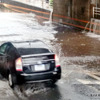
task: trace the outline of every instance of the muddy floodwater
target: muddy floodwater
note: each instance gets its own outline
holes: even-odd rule
[[[62,45],[61,46],[63,52],[65,56],[100,56],[100,41],[96,38],[92,38],[88,36],[87,37],[87,33],[82,33],[82,31],[78,31],[72,28],[68,29],[66,28],[68,27],[61,27],[56,30],[58,30],[58,34],[57,34],[54,36],[58,39],[57,40],[56,42]],[[92,36],[92,33],[91,34]]]
[[[100,77],[99,79],[100,73],[99,74],[100,68],[100,37],[99,33],[98,35],[94,33],[83,33],[82,30],[77,29],[72,27],[73,26],[62,25],[58,23],[52,22],[51,24],[49,21],[45,21],[34,14],[32,13],[26,14],[13,12],[8,9],[1,6],[0,7],[0,11],[1,9],[0,16],[0,44],[2,44],[2,42],[11,41],[28,40],[39,39],[45,42],[59,57],[62,70],[62,77],[54,86],[50,87],[47,86],[43,83],[25,84],[18,86],[17,86],[13,89],[10,88],[8,84],[7,80],[1,77],[0,80],[0,100],[100,100]]]

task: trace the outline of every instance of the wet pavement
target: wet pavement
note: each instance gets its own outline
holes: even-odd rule
[[[26,14],[11,12],[8,9],[0,7],[2,10],[0,13],[0,44],[5,41],[9,41],[28,40],[39,39],[43,41],[56,53],[57,53],[60,58],[60,62],[62,67],[62,79],[57,82],[55,86],[51,87],[47,87],[45,84],[41,83],[28,84],[24,84],[20,86],[17,86],[12,90],[5,79],[1,78],[0,83],[0,100],[100,100],[100,78],[95,75],[92,73],[98,73],[98,76],[100,75],[99,73],[100,69],[100,41],[99,34],[96,38],[95,34],[85,33],[83,35],[82,31],[77,30],[74,28],[70,26],[61,25],[56,23],[52,23],[46,22],[39,18],[34,14],[32,13]]]

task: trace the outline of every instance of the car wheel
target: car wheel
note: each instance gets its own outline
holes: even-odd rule
[[[14,88],[14,86],[16,82],[16,76],[10,73],[9,74],[8,78],[9,86],[12,88]]]
[[[58,81],[54,79],[54,80],[51,81],[51,85],[53,85]]]
[[[53,87],[57,81],[58,80],[52,80],[47,82],[46,81],[46,86],[49,87]]]

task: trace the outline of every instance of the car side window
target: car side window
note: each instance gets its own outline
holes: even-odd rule
[[[7,44],[2,44],[4,45],[1,45],[0,49],[0,53],[3,53],[4,54],[6,50]]]

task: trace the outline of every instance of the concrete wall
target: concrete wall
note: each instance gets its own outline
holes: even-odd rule
[[[88,20],[86,21],[90,20],[91,13],[89,12],[91,12],[90,5],[91,7],[90,3],[91,5],[91,0],[54,0],[54,7],[53,5],[54,10],[54,14],[58,14],[64,16],[74,18],[81,20]],[[61,19],[65,22],[65,21],[68,22],[72,23],[77,23],[79,25],[84,25],[85,27],[86,23],[83,23],[78,21],[76,22],[76,21],[63,18],[58,18],[58,19],[62,20]]]
[[[53,9],[54,9],[54,12],[55,14],[66,15],[66,8],[65,8],[65,2],[66,0],[55,0],[53,1]],[[67,0],[68,1],[68,0]]]
[[[66,16],[70,16],[71,12],[70,12],[72,9],[72,2],[71,1],[73,0],[54,0],[53,3],[54,1],[53,5],[54,3],[53,7],[55,15],[56,14],[65,15]]]
[[[90,4],[90,0],[54,0],[54,5],[53,9],[54,7],[54,12],[55,14],[59,14],[72,17],[77,18],[83,19],[87,19],[88,21],[89,17]]]
[[[90,0],[73,0],[72,5],[72,17],[75,18],[85,20],[89,20],[90,18]]]

